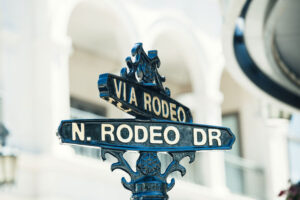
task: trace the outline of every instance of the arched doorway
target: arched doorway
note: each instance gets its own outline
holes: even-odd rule
[[[193,112],[196,101],[197,92],[205,85],[195,85],[194,77],[200,72],[200,65],[198,70],[195,63],[198,59],[194,47],[184,39],[189,37],[186,33],[182,32],[179,27],[165,27],[152,36],[153,40],[146,44],[152,47],[151,49],[158,49],[158,55],[161,61],[161,66],[159,70],[160,74],[166,77],[165,86],[171,90],[171,97],[177,100],[190,108],[194,117],[198,113]],[[192,164],[188,164],[188,159],[183,159],[182,164],[187,168],[187,174],[182,178],[187,181],[199,184],[203,184],[201,173],[202,173],[201,167],[197,161]],[[164,170],[172,160],[171,157],[163,153],[159,153],[159,156],[162,163],[162,170]],[[179,173],[170,175],[174,177],[180,177]],[[201,160],[200,153],[196,160]]]
[[[107,2],[91,1],[83,1],[78,4],[71,13],[68,26],[68,36],[71,38],[73,51],[69,59],[69,83],[71,107],[71,118],[93,118],[112,117],[116,118],[124,116],[123,112],[105,102],[99,98],[99,93],[97,85],[99,74],[106,73],[110,73],[119,74],[121,67],[125,65],[125,55],[128,55],[133,44],[130,38],[133,38],[130,31],[124,23],[119,14],[113,6]],[[99,149],[93,149],[81,147],[74,147],[76,152],[83,155],[92,157],[99,158]],[[131,19],[125,19],[129,21]]]

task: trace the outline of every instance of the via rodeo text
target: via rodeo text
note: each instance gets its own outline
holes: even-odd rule
[[[101,74],[98,82],[100,93],[100,97],[124,111],[135,116],[141,116],[144,118],[150,118],[157,119],[157,118],[165,120],[184,122],[192,122],[192,116],[190,111],[187,107],[183,105],[166,95],[159,92],[160,91],[155,91],[155,87],[151,88],[146,88],[132,81],[110,74]]]

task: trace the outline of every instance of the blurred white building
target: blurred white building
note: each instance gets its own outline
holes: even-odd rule
[[[167,80],[165,85],[171,89],[171,96],[189,107],[193,113],[195,123],[229,126],[237,137],[233,150],[226,152],[198,152],[196,161],[190,165],[186,160],[182,161],[187,168],[187,174],[182,179],[177,173],[175,187],[169,193],[170,199],[247,200],[262,199],[275,200],[279,192],[287,187],[289,178],[297,182],[300,178],[300,172],[298,152],[300,151],[298,110],[275,100],[255,87],[251,82],[241,75],[233,53],[232,40],[235,22],[246,1],[224,0],[158,1],[118,0],[0,0],[0,119],[10,131],[9,145],[18,150],[18,160],[17,183],[12,187],[0,187],[0,200],[63,200],[130,199],[131,193],[123,188],[120,182],[121,177],[126,175],[121,172],[110,172],[110,166],[113,159],[103,162],[99,156],[100,149],[65,146],[60,144],[55,132],[61,120],[73,118],[128,117],[119,110],[100,99],[97,84],[99,74],[107,72],[119,74],[121,67],[125,66],[125,58],[130,55],[131,49],[136,42],[143,42],[145,50],[157,49],[161,62],[160,74],[165,75]],[[249,27],[254,26],[259,34],[248,32],[250,49],[256,61],[266,67],[265,71],[270,72],[277,63],[269,59],[273,51],[265,46],[267,39],[261,29],[264,16],[270,9],[268,0],[254,0],[250,14]],[[299,95],[299,88],[293,86],[279,76],[286,86]],[[129,151],[128,156],[134,165],[136,154]],[[165,166],[171,159],[165,154],[161,155]]]

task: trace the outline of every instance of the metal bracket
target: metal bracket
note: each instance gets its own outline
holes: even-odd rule
[[[173,160],[166,169],[164,173],[161,173],[161,163],[157,155],[157,152],[145,152],[141,151],[138,159],[136,163],[136,171],[133,170],[123,156],[126,151],[124,150],[115,150],[103,148],[102,147],[101,156],[104,161],[106,160],[106,154],[110,154],[119,160],[111,165],[111,170],[113,171],[117,169],[120,169],[128,173],[131,179],[129,182],[123,177],[121,181],[124,187],[132,192],[131,200],[144,200],[148,199],[167,200],[168,198],[167,192],[171,190],[175,186],[175,181],[173,177],[169,184],[167,181],[167,177],[172,173],[176,171],[180,172],[183,177],[186,173],[186,168],[179,163],[184,158],[189,156],[191,164],[195,159],[195,152],[169,152],[169,153]]]

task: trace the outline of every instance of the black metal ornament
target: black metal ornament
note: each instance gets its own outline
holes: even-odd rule
[[[148,56],[145,52],[143,48],[142,43],[136,43],[132,49],[131,53],[134,58],[134,63],[131,58],[132,57],[128,57],[124,60],[126,60],[127,68],[122,68],[120,73],[122,77],[135,81],[145,86],[155,87],[159,89],[160,91],[168,96],[170,96],[170,92],[169,88],[163,86],[163,82],[165,82],[166,78],[158,73],[158,69],[160,66],[160,60],[157,54],[157,50],[154,50],[148,51]]]
[[[190,163],[194,162],[195,156],[195,152],[191,152],[169,153],[173,160],[163,174],[161,171],[161,163],[157,155],[157,152],[141,152],[136,164],[136,171],[133,170],[124,158],[123,155],[125,151],[102,149],[101,154],[103,160],[106,160],[106,154],[109,154],[117,158],[118,162],[112,164],[111,169],[113,171],[116,169],[120,169],[124,171],[129,174],[131,179],[129,182],[123,177],[121,181],[124,187],[132,192],[132,199],[136,200],[147,199],[168,199],[167,192],[171,190],[174,186],[176,181],[172,178],[170,183],[167,182],[167,176],[173,172],[179,171],[183,177],[186,173],[186,169],[181,165],[180,166],[180,161],[185,157],[190,157]]]
[[[192,116],[190,110],[185,106],[170,97],[170,90],[162,85],[166,78],[157,73],[160,66],[160,61],[155,50],[149,51],[147,55],[142,47],[142,43],[136,43],[132,50],[132,56],[134,56],[134,63],[130,57],[126,58],[127,67],[121,69],[121,77],[110,74],[100,74],[98,82],[98,86],[101,98],[116,106],[123,111],[136,117],[136,119],[101,119],[67,120],[62,121],[58,130],[58,135],[63,143],[101,147],[101,156],[105,161],[108,153],[118,160],[110,166],[112,171],[119,169],[124,171],[129,174],[131,180],[127,181],[123,176],[122,181],[123,186],[132,192],[131,200],[168,200],[167,192],[171,190],[176,183],[173,177],[169,183],[167,179],[172,172],[179,171],[182,177],[186,174],[186,168],[179,163],[183,158],[188,157],[191,164],[195,159],[195,152],[201,150],[227,150],[232,148],[235,138],[229,128],[215,126],[196,124],[192,123]],[[124,157],[124,153],[128,150],[139,151],[139,157],[136,162],[136,170],[132,169]],[[166,152],[172,157],[172,161],[163,173],[161,170],[161,163],[157,155],[158,152]]]

